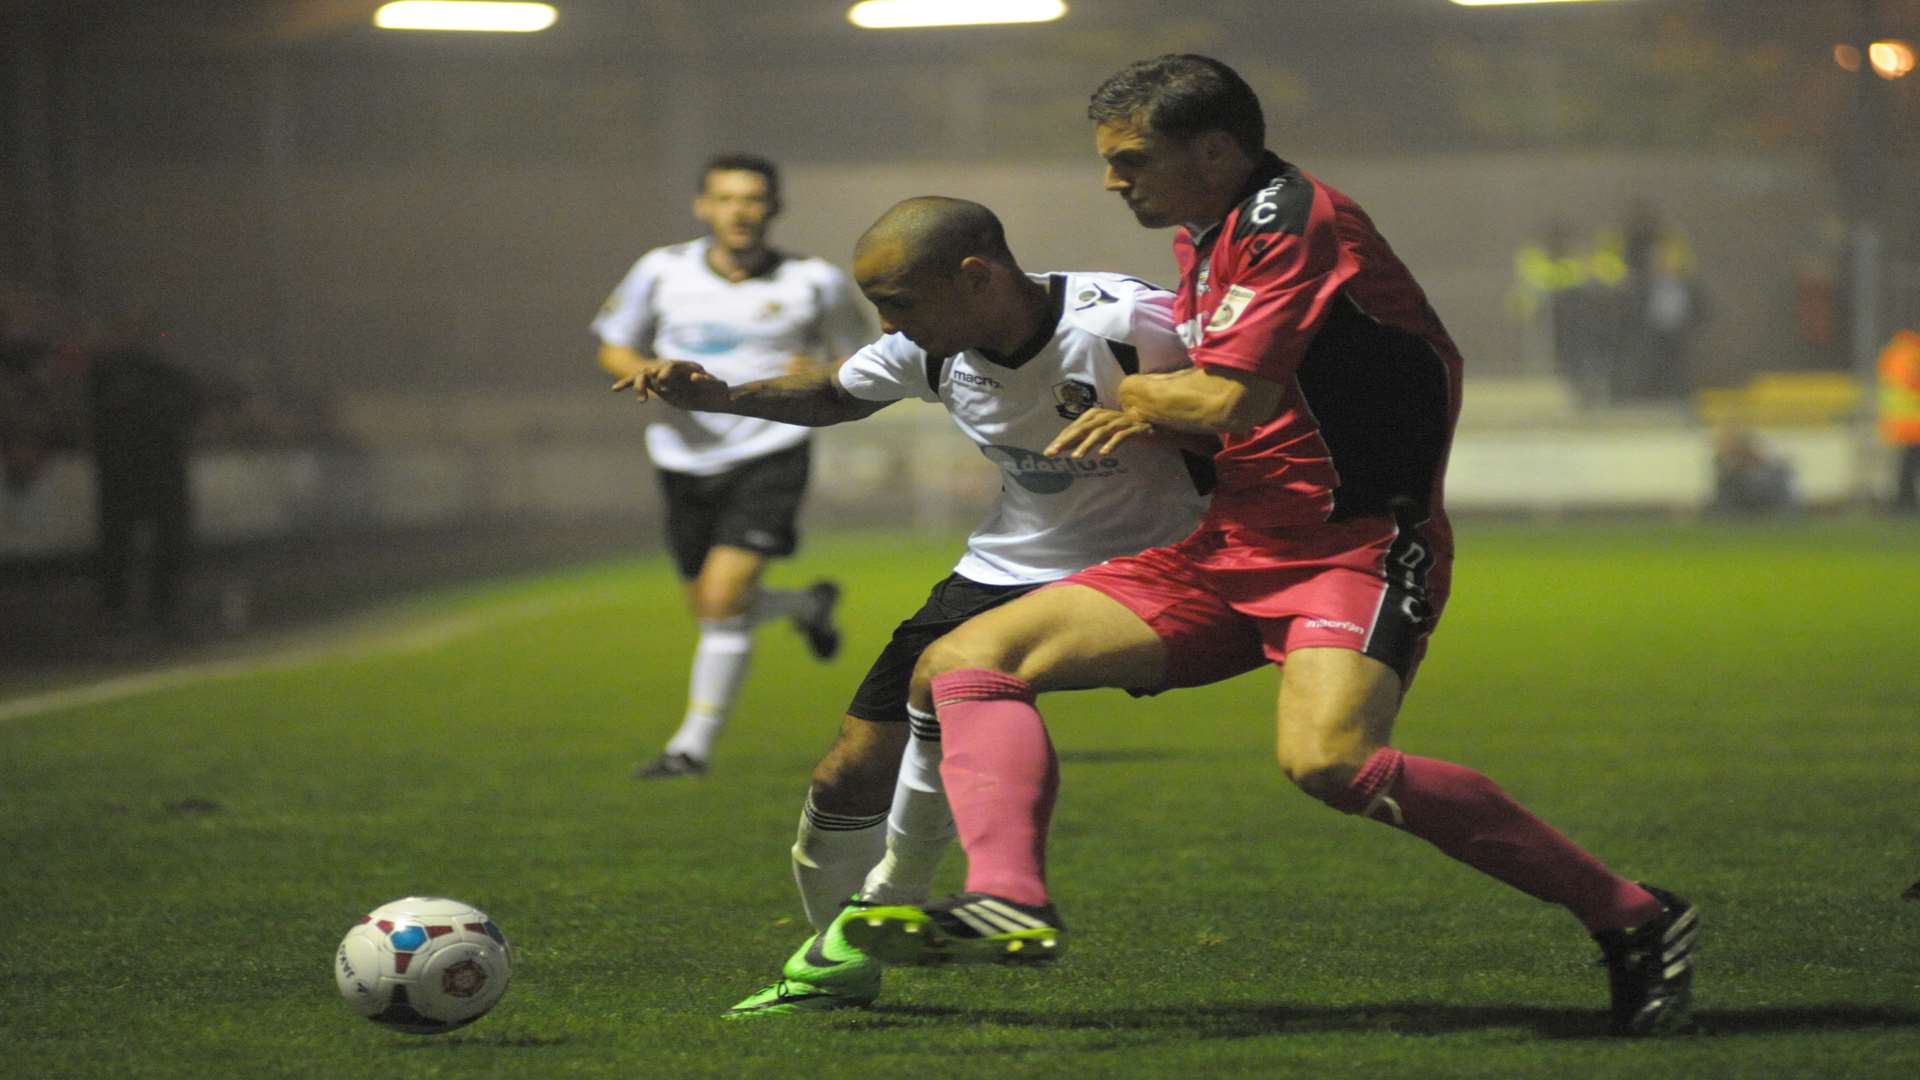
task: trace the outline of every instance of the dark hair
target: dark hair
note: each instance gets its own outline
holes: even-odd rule
[[[697,178],[697,191],[705,191],[707,175],[716,171],[740,171],[756,173],[764,178],[767,184],[769,197],[776,201],[779,197],[780,181],[777,167],[772,161],[760,156],[742,153],[722,153],[707,159]]]
[[[1194,54],[1168,54],[1130,64],[1106,80],[1092,93],[1087,116],[1095,122],[1128,121],[1141,124],[1148,131],[1185,140],[1209,131],[1224,131],[1251,157],[1258,157],[1265,149],[1265,122],[1257,95],[1234,70],[1218,60]]]

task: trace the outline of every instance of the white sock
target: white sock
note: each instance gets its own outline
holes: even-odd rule
[[[860,894],[862,899],[886,903],[919,903],[927,900],[940,859],[956,833],[939,771],[942,753],[938,721],[933,716],[909,707],[911,734],[898,779],[893,805],[888,817],[885,854],[866,878]]]
[[[778,618],[807,619],[817,616],[818,601],[809,590],[781,590],[761,588],[758,592],[746,615],[754,625]]]
[[[687,710],[680,726],[665,748],[667,753],[681,753],[702,761],[710,757],[714,741],[724,726],[750,664],[752,648],[751,628],[743,616],[724,619],[700,621],[701,630],[691,667]]]
[[[795,879],[807,917],[817,930],[824,931],[860,886],[865,873],[881,855],[885,842],[887,813],[858,817],[833,814],[817,810],[809,793],[800,821],[796,841],[791,852]]]

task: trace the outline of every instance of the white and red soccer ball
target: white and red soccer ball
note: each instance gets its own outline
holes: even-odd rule
[[[334,971],[339,990],[354,1010],[377,1023],[408,1033],[433,1034],[453,1030],[479,1019],[501,999],[510,981],[513,954],[505,936],[484,912],[454,899],[410,896],[378,907],[347,932],[336,953]]]

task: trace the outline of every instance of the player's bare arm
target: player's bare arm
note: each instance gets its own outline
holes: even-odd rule
[[[838,383],[834,368],[819,366],[793,374],[731,386],[688,362],[670,362],[662,372],[632,380],[622,380],[638,392],[642,386],[674,405],[693,410],[741,415],[810,427],[826,426],[866,418],[892,402],[870,401],[853,396]]]
[[[1285,389],[1281,384],[1252,374],[1226,368],[1197,366],[1173,372],[1131,375],[1119,384],[1121,410],[1155,427],[1204,434],[1243,433],[1275,416]]]
[[[1121,410],[1092,409],[1080,416],[1049,445],[1046,452],[1052,456],[1080,457],[1109,453],[1124,442],[1149,436],[1174,442],[1182,448],[1209,455],[1219,448],[1212,436],[1246,431],[1275,414],[1283,392],[1281,384],[1236,370],[1193,367],[1173,372],[1131,375],[1119,384]]]

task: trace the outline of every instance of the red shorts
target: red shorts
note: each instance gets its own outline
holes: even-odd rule
[[[1211,684],[1272,662],[1281,665],[1290,649],[1339,646],[1385,662],[1409,685],[1446,601],[1452,552],[1438,548],[1416,527],[1403,527],[1385,516],[1299,527],[1267,529],[1217,528],[1206,524],[1181,542],[1095,565],[1061,581],[1095,589],[1128,607],[1159,635],[1167,649],[1166,689]]]

